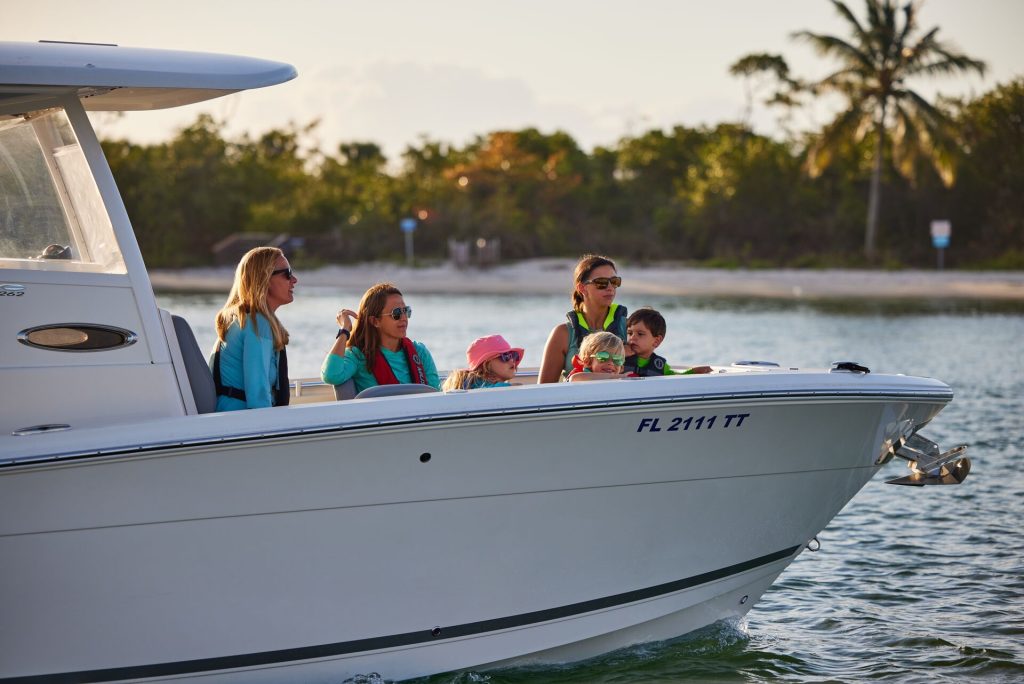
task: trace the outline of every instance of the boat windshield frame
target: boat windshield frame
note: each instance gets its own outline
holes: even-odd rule
[[[127,269],[108,211],[68,110],[78,104],[77,99],[66,92],[46,94],[30,88],[22,90],[6,87],[0,93],[0,270],[125,274]],[[31,103],[31,109],[15,113],[11,109]]]

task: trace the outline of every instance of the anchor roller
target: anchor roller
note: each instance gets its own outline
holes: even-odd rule
[[[915,486],[961,484],[971,470],[971,461],[966,455],[967,445],[962,445],[941,453],[938,445],[919,434],[913,434],[906,438],[897,439],[893,445],[891,454],[905,460],[912,473],[903,477],[888,480],[887,484]]]

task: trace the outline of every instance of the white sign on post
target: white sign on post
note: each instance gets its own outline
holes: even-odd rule
[[[951,222],[947,220],[933,220],[931,223],[931,236],[933,241],[933,245],[937,248],[945,248],[949,246],[951,234]]]
[[[403,218],[400,222],[400,227],[404,234],[405,242],[406,261],[408,265],[412,266],[414,261],[413,234],[416,228],[418,222],[413,218]]]
[[[944,250],[950,245],[951,227],[951,222],[947,220],[932,220],[930,227],[933,245],[937,250],[937,268],[942,271],[944,267]]]

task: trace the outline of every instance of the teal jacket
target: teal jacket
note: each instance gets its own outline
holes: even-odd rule
[[[378,385],[376,379],[368,367],[362,351],[357,348],[349,347],[343,356],[328,352],[321,369],[321,378],[326,384],[339,385],[352,378],[357,393],[369,387]],[[404,350],[394,351],[381,348],[380,352],[388,362],[400,383],[412,383],[412,378]],[[428,385],[440,390],[440,382],[435,363],[429,351],[422,343],[415,341],[413,343],[421,360],[427,376]]]
[[[247,317],[245,328],[241,328],[236,319],[229,327],[221,347],[220,371],[222,384],[245,392],[246,401],[224,396],[217,396],[216,411],[226,411],[268,407],[273,405],[273,393],[278,381],[278,352],[274,350],[273,335],[270,323],[262,314]]]

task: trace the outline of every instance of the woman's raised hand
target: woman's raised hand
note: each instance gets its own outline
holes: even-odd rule
[[[336,320],[340,328],[344,329],[348,332],[351,332],[353,325],[353,321],[359,317],[356,312],[349,309],[341,308],[336,316]]]

